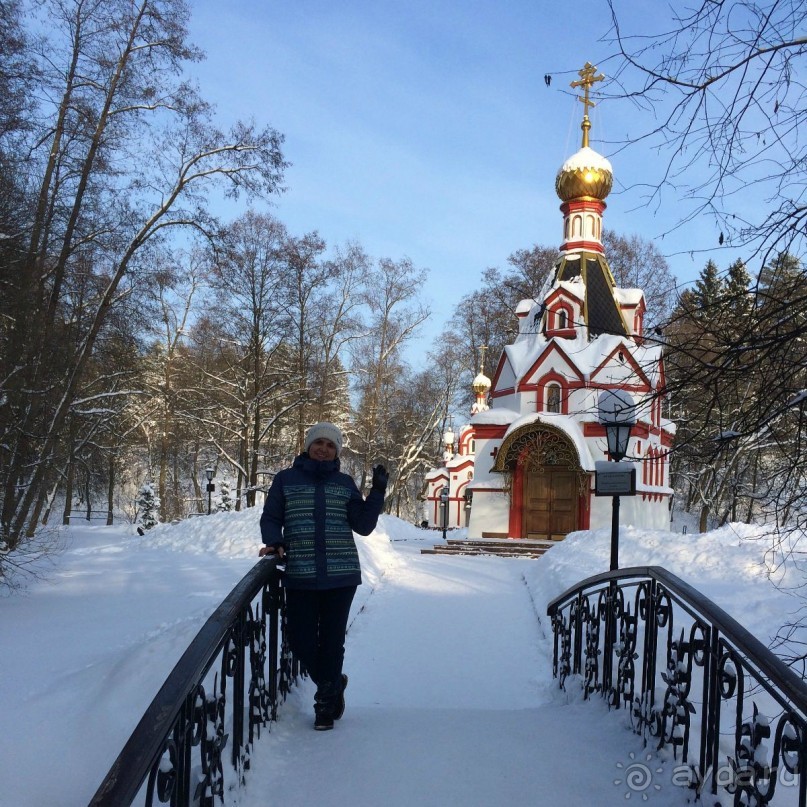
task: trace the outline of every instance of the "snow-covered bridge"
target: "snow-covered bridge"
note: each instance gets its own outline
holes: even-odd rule
[[[608,537],[588,534],[585,541],[568,541],[539,560],[421,555],[431,536],[393,519],[384,518],[379,532],[362,545],[365,574],[349,629],[346,668],[350,675],[347,711],[332,733],[312,732],[312,685],[304,679],[280,707],[279,717],[256,741],[242,786],[231,770],[225,774],[224,804],[242,807],[268,803],[481,805],[551,803],[568,805],[623,804],[627,799],[672,805],[686,804],[687,791],[674,785],[679,762],[658,756],[627,728],[627,710],[608,710],[600,697],[584,702],[575,683],[563,694],[551,674],[552,634],[545,615],[546,601],[570,584],[607,564]],[[0,805],[86,804],[169,670],[223,596],[255,562],[256,533],[253,513],[229,514],[158,528],[143,538],[123,536],[120,528],[69,529],[70,543],[43,580],[29,585],[29,596],[7,599],[0,641],[6,659],[13,648],[18,662],[7,666],[0,684],[8,725],[21,727],[21,733],[5,732],[0,753],[15,763],[0,792]],[[713,558],[711,565],[684,543],[675,550],[655,536],[638,537],[627,531],[622,554],[632,564],[637,553],[649,561],[674,566],[688,554],[729,608],[746,603],[748,628],[763,633],[766,619],[784,607],[767,580],[752,570],[750,546],[721,534],[701,536],[696,546]]]

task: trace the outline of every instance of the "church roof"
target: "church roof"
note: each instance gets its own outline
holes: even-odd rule
[[[638,306],[644,298],[644,293],[642,289],[634,288],[616,288],[613,290],[616,298],[619,303],[624,306]]]
[[[614,280],[604,256],[595,253],[579,252],[561,256],[556,268],[555,283],[567,281],[581,280],[585,287],[585,298],[584,317],[590,336],[594,337],[603,334],[628,335],[628,331],[618,308]]]
[[[542,333],[527,334],[504,348],[504,363],[497,375],[495,385],[498,390],[511,387],[517,387],[547,350],[547,346],[552,342],[567,356],[573,357],[574,367],[586,381],[615,353],[622,349],[634,359],[636,364],[654,389],[657,384],[662,350],[658,345],[646,343],[638,346],[628,335],[603,334],[592,341],[580,334],[575,338],[549,339]],[[478,415],[473,418],[475,423],[481,422]],[[490,423],[503,421],[485,420]],[[496,416],[492,410],[489,415]]]

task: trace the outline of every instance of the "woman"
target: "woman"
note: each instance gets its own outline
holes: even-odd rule
[[[348,679],[342,671],[346,630],[351,603],[361,579],[360,563],[352,532],[367,535],[375,529],[383,504],[388,475],[381,464],[373,469],[372,488],[365,501],[351,477],[340,471],[339,455],[343,444],[342,432],[333,423],[321,422],[309,428],[305,438],[305,451],[295,459],[291,467],[276,474],[268,492],[260,522],[263,544],[260,555],[275,554],[286,562],[285,585],[290,647],[317,686],[315,701],[315,730],[329,730],[345,711],[344,692]]]

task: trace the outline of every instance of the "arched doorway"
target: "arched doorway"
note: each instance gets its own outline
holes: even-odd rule
[[[588,527],[589,476],[581,467],[576,448],[567,435],[559,429],[542,423],[532,423],[518,430],[506,438],[497,454],[494,469],[507,475],[507,485],[510,495],[509,536],[514,537],[548,540],[561,540],[570,532]]]

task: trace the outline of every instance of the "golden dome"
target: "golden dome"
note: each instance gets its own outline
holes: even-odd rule
[[[613,183],[613,174],[610,162],[588,146],[584,146],[564,163],[556,177],[556,193],[564,203],[577,198],[586,197],[604,200],[611,191]]]
[[[480,372],[474,379],[472,383],[472,389],[478,396],[486,393],[491,389],[491,382],[489,378]]]

